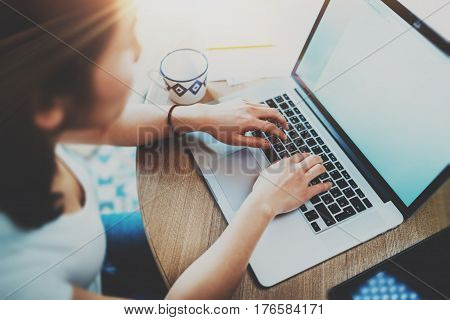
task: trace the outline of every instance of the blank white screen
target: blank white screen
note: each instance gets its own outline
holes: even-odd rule
[[[330,2],[310,44],[296,72],[382,176],[408,207],[417,197],[448,164],[450,159],[450,62],[448,57],[410,26],[379,0],[335,0]]]

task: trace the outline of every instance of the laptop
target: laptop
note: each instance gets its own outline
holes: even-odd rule
[[[296,210],[280,216],[273,220],[263,235],[250,259],[250,265],[261,286],[270,287],[399,225],[412,215],[449,176],[450,138],[450,64],[448,43],[397,1],[365,0],[335,0],[325,1],[316,21],[290,77],[273,79],[226,98],[240,97],[275,108],[285,116],[290,125],[287,143],[261,132],[247,133],[264,137],[272,143],[269,150],[226,146],[204,133],[190,133],[186,139],[196,164],[227,221],[231,221],[235,213],[249,193],[260,172],[276,160],[301,152],[308,152],[322,156],[327,172],[310,183],[332,180],[334,186],[329,191],[314,197]]]

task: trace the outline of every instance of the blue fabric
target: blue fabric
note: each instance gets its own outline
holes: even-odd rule
[[[107,247],[106,257],[102,271],[102,288],[103,294],[135,299],[163,299],[167,292],[167,289],[161,276],[158,268],[150,249],[143,225],[141,214],[137,212],[128,214],[113,214],[101,215],[102,220],[106,231]]]

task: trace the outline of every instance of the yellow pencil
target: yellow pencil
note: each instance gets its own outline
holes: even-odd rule
[[[274,45],[270,44],[263,44],[259,45],[255,45],[239,46],[233,46],[215,47],[207,48],[208,51],[221,50],[225,50],[244,49],[250,49],[263,48],[267,48],[274,47]]]

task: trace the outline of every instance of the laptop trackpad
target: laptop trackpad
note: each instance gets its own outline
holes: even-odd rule
[[[258,177],[261,170],[261,168],[249,149],[246,148],[240,151],[235,152],[219,159],[217,161],[211,168],[215,175],[218,182],[222,189],[234,212],[238,210],[243,202],[251,191],[254,183]]]

